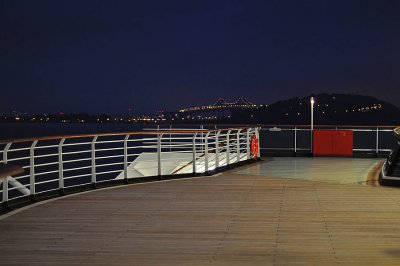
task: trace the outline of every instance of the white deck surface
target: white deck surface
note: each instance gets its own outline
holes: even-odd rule
[[[258,175],[276,178],[301,179],[303,180],[318,181],[345,184],[366,184],[367,182],[368,176],[372,170],[381,166],[384,160],[382,159],[358,158],[340,158],[336,157],[332,158],[324,157],[309,158],[301,157],[294,158],[276,157],[277,158],[267,159],[259,164],[257,164],[250,166],[238,171],[237,174],[252,175]]]

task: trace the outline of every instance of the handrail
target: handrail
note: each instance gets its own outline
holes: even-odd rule
[[[315,125],[314,123],[314,128],[337,128],[335,127],[342,128],[388,128],[388,129],[393,128],[400,127],[399,125]],[[310,125],[298,125],[278,124],[262,124],[261,127],[286,127],[293,128],[291,127],[306,128],[310,128]]]
[[[310,127],[310,124],[256,124],[252,123],[254,124],[202,124],[203,126],[212,127],[227,127],[236,128],[245,126],[246,127],[254,127],[255,125],[263,127],[275,126],[288,127],[294,127],[292,126],[301,127]],[[355,128],[353,127],[362,128],[369,128],[373,127],[386,128],[395,128],[400,126],[400,125],[335,125],[337,124],[327,125],[323,124],[319,125],[314,124],[314,127],[346,127]],[[192,126],[192,127],[197,125],[199,124],[178,123],[180,124],[174,124],[174,126]],[[164,124],[159,124],[159,126],[171,126],[171,124],[166,123]]]
[[[111,136],[115,136],[138,135],[150,135],[165,134],[194,133],[201,133],[216,132],[220,130],[228,130],[232,128],[222,128],[220,129],[195,129],[169,130],[141,131],[123,132],[101,133],[88,134],[66,135],[49,136],[43,137],[21,138],[16,139],[0,140],[0,144],[15,143],[27,142],[32,141],[56,140],[66,138],[64,139],[81,138],[98,137]],[[249,127],[242,127],[239,129],[246,129]],[[233,129],[238,129],[237,127]]]
[[[69,135],[17,139],[0,141],[0,158],[5,165],[9,162],[19,164],[23,168],[12,168],[8,167],[4,173],[0,170],[0,178],[5,177],[0,183],[1,201],[3,208],[7,208],[9,200],[14,200],[28,196],[35,202],[36,195],[58,190],[60,195],[65,195],[63,191],[80,186],[85,190],[87,184],[92,188],[109,181],[113,183],[129,183],[129,180],[138,180],[149,177],[159,177],[179,174],[186,175],[208,174],[230,164],[234,164],[251,159],[250,150],[243,148],[248,146],[253,136],[258,134],[259,127],[240,127],[236,128],[161,130]],[[22,175],[21,169],[25,169],[28,174]],[[79,139],[75,141],[67,141],[72,139]],[[51,140],[55,143],[45,143]]]

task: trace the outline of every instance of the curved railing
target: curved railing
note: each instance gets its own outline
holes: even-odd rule
[[[251,159],[250,143],[254,135],[258,136],[258,128],[234,128],[210,130],[184,130],[150,131],[79,135],[21,139],[0,141],[1,159],[4,164],[16,165],[20,166],[26,171],[22,174],[7,177],[2,183],[0,192],[2,205],[7,207],[9,202],[22,198],[35,200],[36,196],[50,192],[64,194],[66,190],[78,187],[94,188],[103,183],[127,183],[132,180],[153,177],[159,178],[163,176],[204,174],[225,166],[246,160]]]

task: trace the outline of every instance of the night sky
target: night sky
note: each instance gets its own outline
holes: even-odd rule
[[[0,0],[0,111],[51,112],[127,113],[128,108],[133,108],[135,114],[212,103],[221,97],[232,101],[243,95],[255,103],[268,104],[279,100],[321,92],[352,93],[372,95],[400,106],[400,1],[376,0],[372,1],[352,0],[303,1],[299,0],[253,1],[167,1],[163,0],[147,1],[124,1],[44,0],[36,1]]]

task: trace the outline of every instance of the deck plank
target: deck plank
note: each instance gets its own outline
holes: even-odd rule
[[[339,264],[352,265],[395,265],[400,263],[400,194],[397,188],[376,187],[353,184],[345,184],[300,179],[287,179],[254,174],[254,165],[229,171],[217,176],[118,187],[67,197],[32,207],[5,218],[0,218],[0,265],[323,265]],[[369,172],[364,168],[362,174]]]

